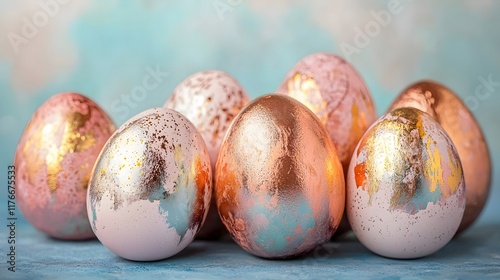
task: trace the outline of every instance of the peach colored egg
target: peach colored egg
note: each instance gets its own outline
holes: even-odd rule
[[[176,254],[190,244],[201,227],[209,209],[212,192],[212,174],[208,152],[201,136],[191,122],[178,112],[164,108],[156,108],[147,110],[130,119],[113,134],[105,145],[97,160],[89,183],[87,205],[92,228],[99,240],[110,250],[123,258],[139,261],[149,261],[167,258]]]
[[[244,108],[236,117],[230,127],[222,143],[216,166],[215,176],[216,200],[221,219],[234,240],[246,251],[260,257],[269,258],[289,258],[302,255],[329,240],[340,223],[344,209],[345,199],[345,183],[342,168],[335,148],[326,130],[314,113],[296,100],[284,95],[270,94],[256,99]]]
[[[480,127],[474,116],[467,107],[453,91],[445,86],[433,81],[421,81],[411,85],[402,92],[392,105],[389,110],[391,110],[402,107],[412,107],[417,108],[429,114],[443,127],[454,143],[458,151],[463,167],[467,192],[466,196],[467,198],[465,212],[463,219],[459,228],[458,233],[466,229],[477,219],[486,203],[490,189],[491,181],[491,163],[487,143]]]
[[[289,71],[277,92],[290,96],[300,101],[315,113],[326,127],[336,147],[345,173],[348,168],[352,153],[362,135],[377,118],[374,104],[370,92],[362,78],[353,66],[340,57],[329,53],[314,53],[303,58]],[[348,222],[344,220],[335,235],[343,234],[349,230]]]
[[[178,111],[189,119],[195,126],[201,134],[206,143],[212,165],[212,171],[214,169],[222,140],[229,126],[233,119],[244,106],[249,102],[249,98],[247,94],[240,84],[231,76],[225,72],[214,70],[209,70],[193,74],[180,83],[174,90],[172,94],[165,104],[164,107]],[[212,204],[206,221],[196,238],[205,239],[217,239],[225,232],[224,227],[221,222],[216,207],[214,194]]]
[[[427,114],[415,108],[400,108],[386,114],[373,124],[361,139],[353,155],[347,175],[347,202],[346,209],[350,224],[359,241],[374,253],[387,257],[406,259],[423,257],[438,251],[450,241],[456,232],[462,219],[465,207],[465,183],[460,159],[452,141],[441,126]]]
[[[52,97],[39,107],[35,112],[21,136],[15,155],[17,199],[20,210],[27,220],[38,229],[52,237],[63,239],[86,239],[94,237],[88,219],[86,209],[86,196],[87,186],[91,171],[97,157],[102,147],[115,129],[114,125],[108,116],[98,105],[88,98],[77,93],[62,93]]]

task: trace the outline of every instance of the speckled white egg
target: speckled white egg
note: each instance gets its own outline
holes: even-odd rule
[[[354,152],[347,175],[347,213],[350,224],[358,239],[369,249],[375,253],[386,257],[406,259],[423,257],[439,250],[451,240],[460,225],[465,210],[465,186],[462,166],[455,146],[442,127],[427,114],[415,108],[401,108],[384,115],[370,127],[360,141]]]
[[[209,209],[212,192],[212,176],[209,155],[202,137],[190,121],[178,112],[164,108],[155,108],[143,112],[129,120],[114,133],[105,145],[94,167],[90,181],[87,196],[87,211],[93,231],[100,241],[110,250],[123,258],[139,261],[149,261],[163,259],[174,255],[190,244],[201,227]]]
[[[235,78],[224,72],[216,70],[209,70],[196,73],[188,77],[175,88],[172,94],[164,105],[164,107],[178,111],[189,119],[196,127],[204,139],[209,153],[212,165],[212,171],[214,169],[221,143],[225,134],[233,119],[244,106],[248,103],[250,99],[245,91]],[[213,196],[213,202],[208,214],[207,219],[196,238],[205,239],[218,239],[224,232],[224,227],[219,217]]]

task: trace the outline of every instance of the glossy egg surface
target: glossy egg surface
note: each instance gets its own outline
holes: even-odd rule
[[[480,214],[486,203],[490,192],[491,184],[491,170],[492,166],[487,144],[480,126],[472,113],[456,94],[450,89],[443,85],[433,81],[421,81],[411,85],[402,92],[392,105],[389,110],[391,110],[402,107],[413,107],[421,110],[431,115],[444,129],[450,137],[456,147],[461,160],[467,188],[465,213],[458,231],[461,232],[470,227]]]
[[[67,92],[53,96],[38,108],[30,120],[22,135],[17,148],[14,161],[17,173],[16,180],[17,203],[24,217],[39,230],[54,238],[73,240],[94,238],[89,222],[86,210],[86,197],[87,187],[91,171],[97,157],[103,146],[115,129],[114,124],[105,112],[92,100],[78,93]]]
[[[373,124],[361,140],[354,153],[347,176],[347,202],[346,209],[351,227],[359,240],[370,250],[382,256],[405,259],[422,257],[434,253],[447,244],[457,231],[465,210],[465,183],[459,156],[453,143],[440,125],[427,114],[415,108],[400,108],[385,115]]]
[[[165,104],[164,107],[178,111],[185,116],[193,123],[200,133],[205,141],[210,157],[213,171],[216,162],[222,140],[231,122],[238,113],[249,101],[249,97],[245,91],[235,78],[224,72],[216,70],[209,70],[196,73],[188,77],[177,86]],[[215,202],[215,195],[213,195],[211,207],[205,222],[197,237],[201,239],[218,239],[225,231],[224,227],[219,217]]]
[[[216,167],[216,201],[221,218],[232,237],[243,249],[255,255],[266,258],[288,258],[302,255],[330,239],[341,220],[345,201],[345,191],[343,171],[334,146],[327,132],[314,113],[292,98],[283,95],[273,94],[258,98],[245,107],[234,120],[222,144]]]
[[[176,254],[190,244],[201,227],[208,211],[212,192],[212,175],[209,157],[204,141],[191,122],[179,113],[165,108],[155,108],[143,112],[129,120],[117,130],[106,144],[95,165],[89,185],[88,194],[88,212],[93,230],[101,242],[114,253],[126,259],[141,261],[147,261],[163,259]]]

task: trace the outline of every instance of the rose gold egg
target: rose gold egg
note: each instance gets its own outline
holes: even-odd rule
[[[326,127],[336,147],[345,174],[348,168],[352,154],[359,140],[367,129],[377,118],[374,104],[370,93],[362,78],[352,65],[336,55],[327,53],[315,53],[305,57],[300,61],[289,71],[277,92],[286,94],[300,101],[315,113]],[[349,224],[345,221],[335,234],[339,235],[346,232],[350,229]]]
[[[463,167],[466,185],[466,206],[464,216],[457,233],[459,233],[466,229],[474,222],[481,212],[487,200],[490,189],[491,177],[491,164],[488,147],[479,124],[467,107],[453,91],[443,85],[433,81],[421,81],[407,87],[393,103],[389,110],[404,107],[413,107],[421,110],[429,114],[443,127],[454,143],[458,151]]]
[[[98,105],[88,98],[77,93],[62,93],[52,97],[37,109],[24,131],[18,144],[15,156],[17,200],[20,209],[26,219],[38,229],[52,237],[63,239],[86,239],[94,237],[88,218],[86,208],[86,198],[87,186],[92,168],[102,147],[115,129],[114,124],[107,115]]]
[[[222,143],[216,166],[215,176],[216,200],[221,219],[233,238],[244,250],[257,256],[268,258],[288,258],[304,254],[330,239],[341,220],[345,202],[345,183],[342,168],[335,148],[326,130],[314,113],[297,101],[284,95],[272,94],[258,98],[245,107],[233,121]]]
[[[165,104],[164,107],[178,111],[185,116],[193,123],[200,133],[206,143],[212,165],[213,171],[222,140],[231,122],[238,112],[249,102],[249,98],[247,94],[240,84],[231,76],[225,72],[213,70],[196,73],[190,76],[180,83],[174,90],[172,94]],[[224,232],[224,227],[221,222],[216,208],[215,195],[212,195],[213,200],[206,221],[196,237],[202,239],[218,239]]]

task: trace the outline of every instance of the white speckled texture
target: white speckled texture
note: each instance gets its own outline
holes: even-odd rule
[[[439,124],[428,115],[416,109],[404,108],[386,114],[373,125],[362,138],[355,151],[347,175],[347,204],[346,209],[351,227],[359,240],[373,252],[386,257],[406,259],[424,257],[437,251],[446,245],[456,233],[462,219],[465,207],[465,186],[463,173],[457,151],[450,139]]]
[[[165,104],[164,107],[178,111],[185,116],[193,123],[200,133],[205,141],[209,153],[213,171],[214,169],[222,140],[225,135],[228,128],[234,118],[243,107],[249,102],[249,98],[247,94],[240,84],[231,76],[224,72],[216,70],[209,70],[196,73],[188,77],[177,86],[170,97]],[[206,222],[196,237],[203,239],[218,239],[225,231],[224,227],[219,217],[215,203],[215,195],[213,195],[212,204],[208,214]]]
[[[225,72],[214,70],[210,70],[196,73],[188,77],[175,88],[172,94],[163,107],[175,110],[188,118],[195,126],[203,137],[207,146],[210,156],[212,167],[214,167],[222,140],[227,130],[233,119],[238,113],[249,101],[249,97],[243,88],[235,79]]]
[[[201,136],[193,125],[184,116],[170,109],[159,108],[148,110],[134,117],[119,128],[106,144],[98,159],[89,184],[87,204],[89,218],[95,234],[106,247],[121,257],[133,260],[146,261],[167,258],[179,252],[191,242],[202,225],[209,209],[212,192],[212,175],[208,152]]]

